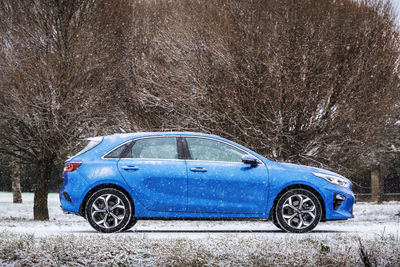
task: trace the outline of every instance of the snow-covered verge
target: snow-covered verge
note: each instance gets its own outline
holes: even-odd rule
[[[313,232],[306,234],[289,234],[279,231],[271,222],[251,221],[139,221],[132,231],[115,234],[101,234],[94,231],[82,217],[64,214],[60,210],[57,194],[49,194],[49,204],[50,220],[46,222],[37,222],[32,220],[32,194],[23,194],[24,204],[12,204],[12,197],[10,193],[0,192],[0,265],[23,266],[44,266],[131,265],[170,265],[174,266],[189,265],[298,265],[325,265],[346,266],[363,265],[361,249],[363,246],[364,261],[368,260],[372,265],[400,265],[400,219],[397,215],[400,210],[400,202],[388,202],[381,205],[370,203],[357,203],[354,209],[355,219],[344,221],[321,223]]]
[[[359,240],[361,240],[367,260],[374,265],[383,266],[388,265],[397,267],[400,263],[400,248],[398,238],[391,235],[365,239],[354,235],[338,234],[331,236],[313,236],[301,235],[297,236],[289,235],[280,237],[255,235],[242,237],[235,234],[228,234],[222,237],[209,237],[201,239],[188,239],[184,238],[172,239],[138,237],[120,234],[108,235],[93,235],[82,237],[71,234],[63,235],[54,235],[36,238],[33,234],[16,234],[3,231],[0,235],[0,258],[4,265],[27,266],[94,266],[101,265],[108,266],[112,265],[133,266],[195,266],[199,265],[220,266],[256,265],[260,266],[279,265],[302,266],[354,266],[363,265],[363,261],[360,256],[360,245]]]

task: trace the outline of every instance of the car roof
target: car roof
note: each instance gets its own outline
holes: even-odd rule
[[[197,132],[182,132],[168,131],[162,132],[144,132],[122,133],[118,133],[110,135],[105,136],[101,136],[106,140],[111,142],[116,141],[128,140],[134,138],[140,137],[159,136],[172,136],[170,135],[177,136],[175,135],[187,136],[214,137],[212,138],[224,139],[219,136],[210,134],[209,134]]]
[[[192,132],[184,131],[186,132],[170,131],[161,131],[157,132],[142,132],[122,133],[116,133],[111,135],[103,136],[106,137],[116,136],[124,138],[125,137],[136,137],[141,136],[139,137],[145,136],[164,135],[188,135],[205,136],[220,137],[216,135],[215,135],[197,132]]]

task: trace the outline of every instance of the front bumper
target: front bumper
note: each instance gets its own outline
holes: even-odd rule
[[[326,213],[326,220],[343,220],[345,219],[354,218],[353,211],[353,206],[355,202],[355,198],[354,194],[350,188],[344,188],[334,185],[330,185],[324,188],[325,203]]]

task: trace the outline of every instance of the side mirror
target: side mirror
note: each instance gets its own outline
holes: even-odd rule
[[[252,166],[258,165],[259,163],[258,159],[251,155],[247,154],[246,154],[242,156],[242,162],[246,164],[250,164]]]

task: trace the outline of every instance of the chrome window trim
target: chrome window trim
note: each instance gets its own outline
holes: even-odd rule
[[[120,160],[124,160],[128,159],[130,160],[147,161],[167,161],[165,160],[174,161],[184,161],[184,159],[168,159],[152,158],[117,158]]]
[[[220,140],[210,137],[190,135],[158,135],[156,136],[150,136],[140,137],[133,139],[127,141],[112,149],[104,154],[101,158],[101,159],[106,160],[119,160],[123,159],[146,160],[173,160],[182,161],[201,162],[222,163],[226,163],[230,164],[234,163],[243,164],[242,162],[222,161],[203,160],[181,159],[171,159],[149,158],[105,158],[105,155],[106,156],[115,150],[124,145],[131,142],[143,139],[154,138],[165,138],[172,137],[176,138],[180,137],[185,138],[197,138],[206,139],[218,142],[220,142],[233,147],[245,153],[246,154],[253,156],[259,161],[259,165],[264,165],[265,167],[265,163],[256,156],[241,148],[222,140]]]
[[[118,159],[116,160],[125,159],[143,159],[141,158],[105,158],[108,154],[112,153],[112,152],[120,147],[129,143],[135,141],[143,139],[154,138],[163,138],[174,137],[176,140],[176,138],[181,136],[177,135],[158,135],[156,136],[148,136],[135,138],[127,141],[110,150],[104,154],[103,155],[101,158],[101,159],[106,160],[113,160]],[[160,160],[183,160],[181,159],[157,159]],[[145,160],[147,160],[146,157]],[[177,149],[178,151],[178,146]],[[176,141],[177,143],[177,140]]]

